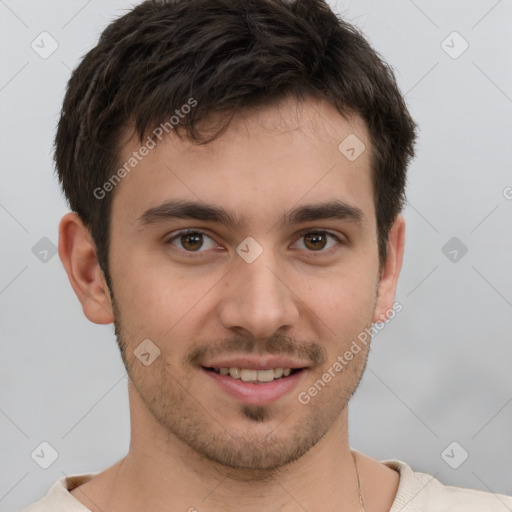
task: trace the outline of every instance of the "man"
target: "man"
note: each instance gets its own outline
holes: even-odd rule
[[[55,157],[59,177],[72,210],[60,223],[59,254],[87,319],[100,324],[113,323],[129,379],[132,442],[125,458],[100,473],[87,473],[58,480],[44,498],[24,511],[162,512],[177,511],[368,511],[512,511],[512,497],[446,486],[433,477],[413,471],[404,461],[377,461],[348,447],[348,404],[364,372],[370,344],[364,334],[396,314],[395,292],[403,258],[405,224],[402,215],[406,169],[414,153],[415,128],[391,71],[359,33],[318,0],[161,0],[145,2],[111,24],[71,76],[58,128]]]

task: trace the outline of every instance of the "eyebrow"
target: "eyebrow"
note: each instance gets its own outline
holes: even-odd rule
[[[199,202],[171,200],[147,210],[137,218],[138,229],[174,219],[193,219],[203,221],[222,223],[233,229],[242,229],[245,225],[242,219],[220,206]],[[319,220],[333,219],[361,223],[365,217],[362,210],[339,200],[322,203],[303,205],[286,212],[276,224],[282,226],[286,224],[290,225]]]

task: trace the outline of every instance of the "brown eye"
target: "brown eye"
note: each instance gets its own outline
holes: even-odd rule
[[[195,251],[201,248],[202,244],[203,246],[202,234],[194,233],[190,234],[185,234],[180,236],[181,245],[188,250]]]
[[[166,243],[171,245],[186,252],[203,252],[208,249],[212,249],[216,247],[215,242],[207,234],[197,230],[190,230],[188,231],[182,231],[171,237]]]
[[[332,233],[325,231],[310,230],[301,234],[298,243],[300,244],[298,248],[307,250],[309,252],[327,253],[328,250],[338,245],[343,245],[344,243],[341,239]]]
[[[320,232],[318,233],[309,233],[304,236],[305,245],[310,249],[314,250],[323,249],[327,243],[326,234]]]

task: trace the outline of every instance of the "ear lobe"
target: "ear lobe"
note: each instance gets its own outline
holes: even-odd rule
[[[373,322],[384,322],[388,317],[390,312],[393,308],[395,297],[396,289],[403,259],[405,243],[405,219],[400,213],[395,219],[389,234],[387,246],[387,256],[380,273],[380,279],[378,289],[377,303],[375,308]]]
[[[90,321],[99,324],[108,324],[114,322],[110,293],[105,281],[104,276],[97,259],[96,248],[88,229],[76,213],[70,212],[62,218],[59,227],[59,241],[58,248],[59,256],[66,271],[71,285],[81,304],[85,315]]]

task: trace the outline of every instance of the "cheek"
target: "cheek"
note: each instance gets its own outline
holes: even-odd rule
[[[342,269],[321,276],[311,277],[307,285],[304,298],[311,310],[327,315],[335,321],[340,321],[352,319],[362,321],[368,316],[369,312],[373,312],[377,289],[377,278],[373,269],[368,266],[348,265]]]
[[[171,342],[174,349],[179,349],[180,340],[186,337],[188,329],[199,323],[202,309],[212,288],[219,279],[211,279],[207,276],[188,276],[166,265],[148,265],[148,260],[132,258],[131,261],[125,260],[117,269],[115,294],[122,317],[122,321],[133,337],[152,339],[164,352]]]
[[[337,340],[337,344],[342,343],[344,344],[346,340],[355,336],[371,323],[375,304],[375,300],[374,296],[367,295],[357,295],[354,293],[335,292],[330,295],[327,291],[322,295],[322,299],[315,302],[312,310],[315,315],[323,321],[323,328],[326,332],[326,336]]]
[[[316,328],[320,330],[328,352],[330,360],[334,360],[336,355],[345,353],[353,340],[357,339],[358,335],[371,325],[376,298],[376,280],[369,277],[371,273],[367,272],[365,274],[334,275],[322,282],[318,281],[310,287],[309,298],[306,302],[305,314],[311,318],[320,320],[316,323]]]

